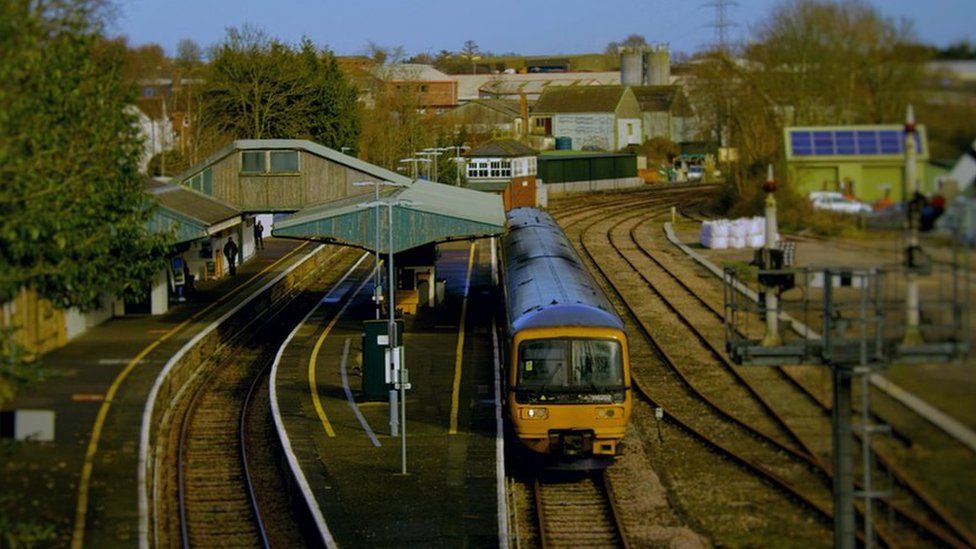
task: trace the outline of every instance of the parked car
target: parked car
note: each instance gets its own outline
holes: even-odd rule
[[[851,199],[844,197],[840,192],[810,192],[810,199],[814,208],[819,209],[838,212],[856,214],[871,213],[872,209],[870,205]]]

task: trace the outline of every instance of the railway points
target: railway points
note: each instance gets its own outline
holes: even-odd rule
[[[358,402],[352,409],[345,388],[351,384],[354,396],[358,393],[357,358],[361,347],[362,321],[374,317],[369,296],[369,268],[363,267],[350,277],[341,303],[331,298],[308,318],[281,352],[275,368],[274,393],[277,402],[279,430],[302,477],[327,530],[321,536],[342,546],[411,544],[443,546],[497,546],[499,503],[496,496],[496,437],[491,320],[492,303],[489,241],[440,245],[437,273],[446,281],[446,298],[442,305],[405,316],[406,361],[411,372],[412,389],[407,393],[409,475],[399,476],[399,440],[389,435],[386,403]],[[469,300],[464,324],[460,320],[467,287]],[[461,344],[458,331],[463,324],[466,334]],[[456,349],[463,347],[459,370]],[[316,397],[323,413],[315,409]],[[316,360],[309,364],[317,346]]]

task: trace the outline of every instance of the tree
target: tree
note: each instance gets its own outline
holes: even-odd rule
[[[333,54],[327,51],[319,52],[309,40],[302,41],[300,54],[311,83],[311,89],[309,93],[309,114],[307,131],[311,140],[337,150],[346,147],[355,148],[359,137],[361,117],[357,88],[345,78]]]
[[[480,58],[478,45],[472,40],[466,40],[463,45],[461,56],[471,64],[472,70],[472,74],[476,74],[476,61]]]
[[[110,41],[114,47],[124,48],[125,54],[123,68],[125,76],[128,81],[137,83],[141,80],[147,80],[171,76],[172,63],[161,46],[157,44],[147,44],[135,47],[127,47],[124,37]]]
[[[421,112],[420,91],[411,87],[400,87],[393,85],[379,85],[373,91],[371,105],[364,112],[359,148],[359,158],[392,170],[403,167],[399,160],[413,156],[414,152],[434,145],[436,141],[436,132],[431,129],[429,122]]]
[[[81,0],[63,0],[54,4],[25,0],[9,0],[0,4],[0,109],[0,215],[0,303],[6,303],[23,288],[31,288],[60,308],[77,307],[86,311],[99,305],[99,295],[108,291],[124,297],[141,297],[149,288],[153,275],[164,265],[165,239],[149,235],[146,225],[152,210],[138,168],[141,146],[135,117],[130,110],[134,89],[123,80],[124,50],[103,40],[100,4]],[[8,333],[3,332],[0,386],[19,383],[23,373]]]
[[[201,48],[196,42],[191,39],[181,39],[177,45],[176,64],[184,69],[189,69],[197,66],[202,62],[203,52]]]
[[[703,138],[737,148],[739,161],[731,171],[740,193],[748,180],[750,189],[764,176],[766,164],[779,158],[782,145],[782,127],[790,125],[817,125],[891,123],[902,120],[907,104],[918,99],[917,94],[923,75],[924,48],[916,47],[910,25],[886,18],[864,1],[789,0],[778,5],[757,27],[752,42],[741,52],[745,62],[734,61],[723,51],[712,52],[696,65],[691,95],[706,132]]]
[[[398,64],[406,57],[404,46],[394,46],[392,47],[382,46],[372,41],[368,41],[366,47],[367,56],[371,58],[376,65]]]
[[[210,133],[212,142],[234,139],[262,139],[275,138],[308,139],[336,148],[354,144],[359,136],[357,93],[339,69],[332,54],[326,50],[320,51],[306,38],[297,49],[272,38],[254,27],[246,26],[241,29],[230,29],[224,42],[213,48],[207,81],[200,91],[201,113],[201,126]]]

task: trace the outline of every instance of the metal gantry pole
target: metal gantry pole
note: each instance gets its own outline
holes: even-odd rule
[[[834,404],[832,412],[834,428],[834,476],[833,480],[834,518],[834,547],[840,549],[854,549],[856,537],[854,514],[852,438],[853,440],[852,420],[852,370],[848,366],[832,363]]]
[[[376,320],[380,320],[381,316],[381,300],[382,294],[380,276],[380,247],[381,243],[380,228],[379,184],[378,180],[375,185],[375,200],[377,204],[374,209],[375,231],[375,253],[374,280],[373,297],[375,304],[375,316]]]
[[[838,549],[855,549],[855,538],[853,487],[852,422],[852,368],[834,359],[834,327],[832,322],[833,308],[833,288],[835,271],[827,268],[824,272],[823,293],[823,319],[822,336],[823,340],[822,355],[824,363],[830,367],[832,374],[832,385],[833,407],[832,412],[834,473],[832,486],[834,509],[834,547]]]

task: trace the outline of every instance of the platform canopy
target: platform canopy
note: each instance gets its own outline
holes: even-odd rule
[[[404,187],[381,187],[380,203],[393,205],[393,252],[397,253],[427,244],[500,235],[505,229],[505,215],[501,196],[422,180],[418,180]],[[374,207],[374,190],[370,189],[367,193],[322,204],[302,210],[284,219],[275,222],[271,232],[273,236],[326,242],[362,248],[372,251],[377,249],[376,215],[379,214],[380,227],[379,252],[384,254],[389,252],[388,206]]]
[[[183,186],[166,183],[150,179],[146,183],[146,190],[153,197],[156,206],[147,224],[149,231],[158,234],[172,233],[176,244],[209,237],[231,227],[238,225],[242,222],[242,212],[231,205]]]

